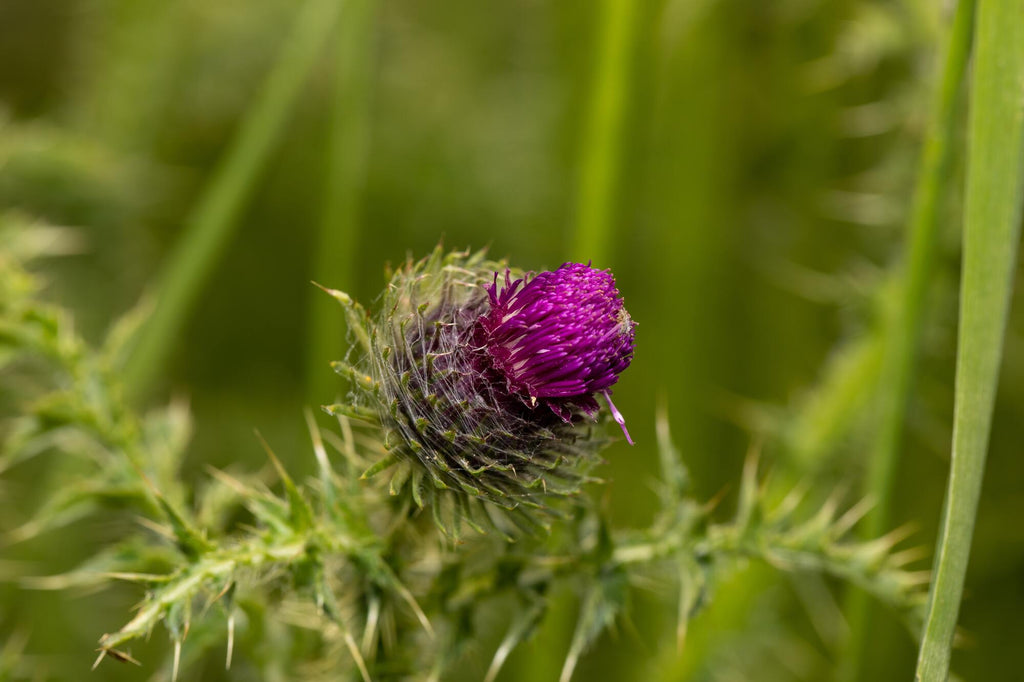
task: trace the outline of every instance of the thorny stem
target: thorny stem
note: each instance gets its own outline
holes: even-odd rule
[[[113,648],[149,632],[171,604],[188,601],[203,588],[230,578],[242,567],[258,569],[271,565],[288,564],[303,560],[309,556],[310,548],[314,546],[334,554],[351,554],[352,543],[318,533],[314,535],[294,537],[289,542],[280,544],[268,544],[258,540],[248,545],[242,544],[224,548],[206,555],[198,561],[183,567],[163,581],[171,587],[160,591],[158,597],[147,601],[134,618],[117,632],[103,637],[100,644],[105,648]]]
[[[891,601],[894,596],[903,602],[902,606],[907,609],[919,605],[913,596],[913,589],[927,578],[925,573],[898,571],[884,571],[869,562],[852,561],[845,554],[843,545],[837,545],[832,552],[795,549],[785,541],[775,542],[771,534],[754,543],[728,527],[715,527],[704,540],[695,541],[689,537],[683,542],[673,541],[671,537],[651,543],[624,545],[616,549],[612,560],[619,565],[651,564],[668,559],[682,552],[720,557],[751,558],[763,561],[773,566],[815,570],[853,582],[886,601]],[[865,548],[884,550],[885,546],[874,548],[865,544]]]

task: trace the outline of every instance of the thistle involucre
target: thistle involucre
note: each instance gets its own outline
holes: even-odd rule
[[[523,505],[546,507],[545,497],[576,493],[605,438],[592,424],[600,411],[595,395],[602,395],[625,434],[624,420],[611,403],[609,390],[632,359],[635,325],[627,314],[610,273],[570,262],[554,271],[525,276],[478,254],[436,252],[426,260],[405,265],[392,276],[377,316],[365,319],[366,358],[358,370],[356,405],[374,410],[385,433],[386,445],[398,460],[412,465],[413,494],[419,502],[424,492],[452,490],[511,509]],[[419,486],[429,478],[433,485]]]

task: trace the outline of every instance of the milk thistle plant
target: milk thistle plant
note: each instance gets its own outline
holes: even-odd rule
[[[323,408],[337,419],[337,429],[324,432],[308,417],[318,475],[306,485],[294,481],[267,446],[277,484],[260,476],[213,471],[210,487],[190,491],[178,474],[188,441],[188,415],[179,404],[141,416],[124,404],[118,374],[134,325],[125,322],[100,349],[91,349],[75,334],[65,313],[38,300],[36,282],[22,265],[32,254],[26,233],[13,232],[1,280],[0,340],[13,357],[42,358],[30,366],[50,377],[53,390],[37,396],[8,430],[0,473],[49,450],[59,451],[69,478],[56,483],[39,513],[8,536],[25,539],[87,515],[128,515],[144,522],[67,574],[18,578],[27,587],[63,589],[125,581],[138,584],[141,603],[122,628],[99,638],[99,656],[151,666],[131,649],[161,625],[171,638],[170,675],[176,678],[207,649],[221,647],[229,668],[248,678],[283,669],[307,679],[443,679],[498,626],[508,628],[483,676],[493,681],[513,650],[543,623],[554,591],[574,590],[581,605],[560,677],[569,681],[581,656],[600,634],[627,612],[633,591],[652,584],[676,600],[677,646],[724,574],[752,559],[794,572],[814,571],[853,582],[902,613],[912,629],[920,623],[923,576],[903,568],[910,556],[892,553],[896,535],[861,543],[846,536],[866,506],[841,511],[836,497],[806,514],[798,492],[771,503],[751,457],[740,484],[736,513],[728,522],[713,522],[710,505],[692,498],[684,460],[672,445],[667,421],[659,417],[657,446],[661,462],[660,510],[649,528],[616,532],[586,489],[613,424],[629,439],[610,392],[633,357],[636,328],[609,272],[570,262],[553,271],[526,274],[478,253],[437,251],[394,272],[372,315],[343,292],[328,289],[349,321],[353,349],[333,368],[350,380],[350,400]],[[280,625],[313,633],[320,644],[305,655],[280,641]],[[247,655],[234,654],[237,640]]]

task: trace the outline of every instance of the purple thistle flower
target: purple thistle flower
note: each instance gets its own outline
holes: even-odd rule
[[[504,286],[499,292],[497,272],[488,290],[490,310],[478,319],[476,340],[486,351],[495,369],[504,377],[508,392],[519,396],[531,406],[543,404],[568,423],[575,407],[593,417],[598,408],[592,394],[602,393],[628,441],[632,444],[622,416],[611,401],[609,389],[633,360],[635,325],[625,309],[611,273],[576,263],[566,263],[554,271],[541,272],[531,279],[512,280],[510,271],[506,270]]]
[[[360,363],[335,362],[336,369],[352,379],[351,403],[329,406],[328,411],[378,423],[388,455],[370,470],[374,473],[396,465],[392,489],[407,489],[418,506],[450,509],[454,525],[468,514],[494,522],[492,511],[469,512],[470,501],[488,502],[507,511],[514,527],[541,523],[530,510],[555,512],[554,501],[577,495],[606,440],[601,429],[583,423],[595,420],[599,407],[594,394],[603,394],[628,440],[623,419],[610,400],[610,389],[633,358],[634,324],[623,306],[611,273],[571,262],[553,271],[525,277],[480,253],[444,252],[439,247],[428,258],[397,268],[383,294],[376,315],[370,316],[346,296],[338,294],[365,355]],[[500,272],[505,271],[503,286],[499,286]]]

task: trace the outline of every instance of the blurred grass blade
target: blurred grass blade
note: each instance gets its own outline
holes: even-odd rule
[[[375,30],[376,0],[349,0],[339,17],[335,62],[334,98],[330,120],[326,181],[323,190],[323,213],[314,259],[312,278],[331,287],[351,292],[354,281],[355,254],[358,244],[359,215],[370,129],[369,108],[372,85],[372,67]],[[345,324],[334,303],[312,288],[307,343],[306,386],[309,401],[316,404],[332,401],[340,384],[327,370],[329,361],[336,359],[345,347]]]
[[[627,105],[630,92],[630,69],[636,36],[638,0],[604,0],[601,4],[596,40],[596,61],[593,68],[589,106],[585,114],[576,201],[575,231],[571,245],[573,259],[582,262],[592,260],[599,267],[607,266],[610,255],[610,227],[616,206],[616,188],[619,180]]]
[[[892,483],[917,353],[917,348],[922,332],[927,291],[934,271],[939,223],[938,214],[942,197],[945,193],[952,139],[955,134],[957,102],[969,55],[974,14],[975,0],[960,0],[948,40],[941,80],[934,99],[924,145],[909,229],[909,240],[896,304],[889,319],[879,395],[884,404],[873,458],[868,491],[877,502],[864,537],[876,537],[886,530]]]
[[[975,0],[960,0],[946,43],[941,73],[934,94],[920,161],[920,166],[909,225],[908,240],[895,300],[887,312],[881,375],[877,393],[880,420],[870,463],[865,494],[875,501],[875,506],[863,525],[862,538],[874,538],[884,533],[890,522],[890,509],[896,468],[924,320],[927,293],[935,268],[939,226],[939,208],[947,186],[952,145],[957,123],[956,111],[970,50],[975,4]],[[865,593],[852,591],[846,605],[851,635],[839,679],[855,680],[865,659],[870,628],[870,606]]]
[[[611,248],[611,224],[617,204],[616,199],[620,178],[622,151],[625,140],[627,105],[631,90],[630,71],[635,46],[641,29],[639,0],[600,0],[596,21],[588,98],[581,123],[582,134],[579,140],[577,182],[572,233],[569,239],[570,258],[578,262],[592,262],[598,267],[608,267]],[[561,641],[568,638],[572,620],[569,603],[562,598],[549,605],[546,631]],[[553,647],[531,659],[526,678],[553,679],[562,666]]]
[[[984,0],[978,3],[974,48],[973,85],[970,103],[963,255],[951,470],[925,629],[916,674],[920,682],[941,682],[947,679],[952,644],[963,588],[987,449],[1022,216],[1021,195],[1024,172],[1024,48],[1024,3],[1019,0]]]
[[[199,294],[232,236],[242,209],[255,188],[260,172],[264,168],[309,72],[335,24],[342,3],[337,0],[310,0],[302,9],[258,98],[247,114],[233,142],[214,173],[198,203],[186,221],[185,230],[159,280],[156,306],[152,317],[142,328],[126,369],[125,382],[130,395],[138,397],[158,373],[176,342]]]

